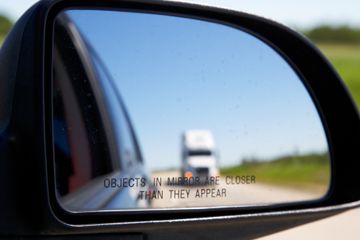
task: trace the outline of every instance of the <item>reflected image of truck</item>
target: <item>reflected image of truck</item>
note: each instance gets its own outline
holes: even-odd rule
[[[217,157],[214,138],[212,133],[208,130],[188,130],[183,133],[181,142],[182,148],[182,166],[181,168],[182,176],[187,178],[194,177],[198,177],[202,183],[209,177],[213,177],[218,176],[219,172],[217,166]]]

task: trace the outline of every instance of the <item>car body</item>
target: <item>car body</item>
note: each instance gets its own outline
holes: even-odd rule
[[[99,57],[68,17],[64,14],[56,21],[55,30],[62,33],[62,39],[55,39],[54,52],[54,83],[53,87],[54,97],[54,118],[53,122],[55,155],[56,163],[55,169],[57,176],[57,190],[60,201],[65,209],[85,210],[148,207],[150,203],[149,199],[139,198],[137,192],[142,191],[148,192],[150,188],[149,175],[145,170],[143,159],[134,130],[127,111],[118,91],[113,85],[113,80]],[[69,66],[69,58],[74,59]],[[99,198],[93,198],[96,194]]]

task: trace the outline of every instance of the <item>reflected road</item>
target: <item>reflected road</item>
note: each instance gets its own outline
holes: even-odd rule
[[[192,207],[197,207],[239,205],[270,204],[275,203],[279,203],[301,201],[312,200],[322,197],[319,194],[306,192],[303,191],[256,183],[252,184],[226,185],[224,177],[220,177],[219,185],[213,186],[182,186],[180,185],[172,186],[164,184],[168,177],[180,177],[180,171],[164,171],[162,172],[157,172],[152,175],[153,178],[161,178],[163,181],[162,187],[159,186],[157,190],[163,190],[163,198],[155,199],[152,200],[152,207],[155,208]]]

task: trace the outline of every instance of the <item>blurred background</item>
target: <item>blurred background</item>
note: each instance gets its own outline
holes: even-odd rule
[[[259,0],[257,1],[245,0],[241,1],[233,0],[227,0],[223,1],[215,0],[188,0],[192,2],[233,9],[251,13],[275,20],[290,27],[303,34],[316,44],[319,49],[327,56],[340,74],[348,87],[357,105],[360,106],[360,21],[360,15],[358,11],[360,8],[360,2],[355,0],[331,1],[320,0],[315,2],[307,0],[296,3],[284,0],[270,1]],[[18,0],[16,1],[0,1],[0,45],[13,24],[29,7],[37,1],[33,0]]]
[[[337,70],[352,94],[354,100],[359,108],[360,106],[360,15],[358,10],[360,9],[360,1],[351,0],[335,1],[318,0],[317,2],[306,0],[295,3],[293,1],[279,0],[274,1],[252,0],[244,0],[240,1],[236,0],[190,0],[189,2],[199,3],[233,9],[246,12],[251,13],[272,19],[294,29],[309,38],[323,53],[327,57]],[[353,210],[344,214],[293,229],[264,238],[265,239],[302,239],[306,238],[315,239],[338,239],[341,237],[347,239],[360,239],[360,210]],[[0,3],[0,46],[12,26],[21,15],[32,5],[38,1],[32,0],[26,0],[8,1],[2,0]]]

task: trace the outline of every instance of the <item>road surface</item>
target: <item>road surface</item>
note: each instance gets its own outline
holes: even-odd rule
[[[356,208],[358,209],[351,210],[335,216],[320,220],[293,228],[261,238],[258,238],[258,240],[286,240],[290,239],[293,240],[316,239],[337,240],[341,239],[352,240],[356,240],[360,239],[360,208]]]
[[[238,205],[270,204],[277,203],[282,203],[300,201],[313,200],[321,197],[321,195],[298,190],[278,187],[256,183],[244,184],[227,184],[224,177],[221,177],[219,181],[220,185],[206,186],[188,186],[180,185],[170,186],[165,183],[165,180],[169,177],[179,177],[180,173],[177,171],[168,171],[164,172],[157,172],[152,175],[153,178],[162,178],[162,185],[157,188],[162,191],[163,196],[156,199],[152,199],[152,207],[157,208],[193,207],[221,206]]]
[[[229,199],[215,200],[210,198],[208,199],[202,199],[201,201],[191,198],[187,200],[183,199],[171,199],[155,200],[153,206],[154,207],[175,207],[198,206],[210,206],[214,204],[214,202],[224,204],[242,204],[267,203],[295,201],[313,199],[319,197],[313,194],[300,191],[274,187],[256,183],[255,184],[236,186],[227,186],[229,189],[228,193]],[[293,228],[257,239],[260,240],[286,240],[290,239],[294,240],[313,239],[325,239],[329,240],[346,239],[360,239],[360,208],[357,208],[332,217],[320,220]],[[174,171],[153,174],[153,177],[159,177],[164,178],[168,176],[179,176],[179,172]],[[181,186],[164,186],[164,189],[176,188]],[[221,185],[216,188],[223,188]]]

